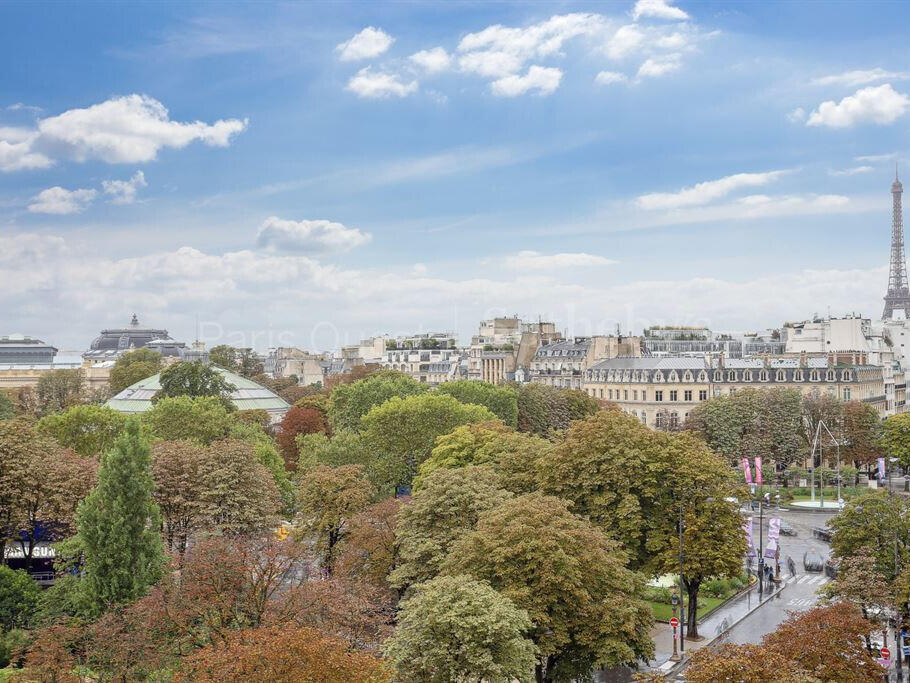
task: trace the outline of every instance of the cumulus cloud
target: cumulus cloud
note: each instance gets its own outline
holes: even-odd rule
[[[85,210],[97,195],[97,191],[92,189],[86,189],[68,190],[59,186],[55,186],[44,190],[32,198],[32,202],[27,207],[29,212],[62,215],[79,213]]]
[[[833,85],[851,87],[884,80],[902,80],[908,78],[907,72],[898,72],[890,71],[880,68],[875,68],[870,70],[853,70],[837,74],[830,75],[814,79],[811,84],[815,85],[824,86]]]
[[[607,45],[607,53],[610,58],[615,59],[621,59],[637,51],[645,40],[645,34],[635,25],[626,25],[619,28],[610,39]]]
[[[600,85],[606,85],[618,83],[624,83],[628,81],[628,77],[624,73],[609,71],[600,71],[595,77],[595,82]]]
[[[372,58],[384,53],[390,48],[395,39],[381,29],[370,26],[365,28],[347,41],[336,46],[340,61],[357,61]]]
[[[428,50],[422,50],[411,55],[409,59],[428,73],[436,73],[449,69],[451,62],[451,58],[444,48],[439,47]]]
[[[372,236],[355,228],[349,228],[340,223],[324,220],[305,220],[297,221],[281,219],[272,215],[262,223],[257,234],[257,245],[273,251],[308,252],[314,253],[331,252],[343,252],[368,243]]]
[[[531,250],[523,250],[513,255],[507,256],[504,260],[505,265],[510,268],[518,270],[546,270],[595,266],[615,265],[616,261],[600,256],[581,252],[577,253],[565,253],[545,254]]]
[[[0,170],[11,171],[51,166],[56,159],[67,158],[78,161],[99,160],[111,163],[136,163],[153,161],[162,148],[180,149],[197,140],[209,146],[223,147],[228,145],[232,137],[246,128],[248,121],[235,119],[219,120],[212,124],[197,121],[184,123],[171,120],[168,111],[162,103],[146,95],[133,94],[114,98],[86,108],[69,110],[59,115],[38,120],[35,129],[0,128]]]
[[[113,204],[129,204],[134,202],[139,189],[148,186],[143,172],[139,170],[128,180],[123,180],[103,181],[102,184],[103,193],[111,197],[110,202]]]
[[[635,5],[632,11],[633,19],[637,20],[642,17],[648,17],[681,21],[689,18],[688,14],[680,8],[670,5],[664,0],[638,0]]]
[[[824,126],[832,128],[845,128],[864,123],[873,123],[881,125],[890,124],[905,114],[910,103],[910,98],[903,94],[894,90],[891,85],[886,83],[880,86],[863,88],[837,102],[830,100],[821,103],[809,117],[806,126]]]
[[[641,79],[653,77],[660,77],[678,70],[681,66],[681,60],[680,55],[672,54],[657,58],[649,58],[641,65],[637,73],[637,78]]]
[[[365,67],[349,80],[346,89],[363,98],[378,99],[392,97],[405,97],[416,92],[419,86],[418,81],[404,82],[399,75],[385,72],[373,71],[371,67]]]
[[[650,210],[659,209],[674,209],[682,207],[703,205],[725,196],[741,188],[761,186],[772,182],[788,172],[783,170],[758,173],[741,173],[728,176],[716,180],[701,182],[690,188],[685,188],[673,193],[652,193],[639,196],[636,201],[637,205],[641,208]]]
[[[496,95],[506,97],[515,97],[534,90],[541,95],[548,95],[552,93],[558,88],[563,74],[561,70],[557,68],[532,65],[524,76],[512,75],[495,80],[491,85],[492,92]]]

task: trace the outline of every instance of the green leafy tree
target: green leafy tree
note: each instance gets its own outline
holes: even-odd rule
[[[582,390],[574,389],[567,389],[562,391],[566,399],[567,403],[569,418],[572,421],[584,419],[597,413],[600,409],[600,405],[597,400]]]
[[[127,420],[126,416],[121,413],[104,406],[86,404],[70,407],[64,412],[44,417],[38,423],[38,431],[53,438],[61,445],[70,448],[82,456],[99,458],[102,453],[109,449],[124,428]]]
[[[299,451],[298,471],[305,471],[309,468],[319,465],[325,465],[333,467],[345,465],[361,465],[367,475],[371,477],[371,466],[374,459],[372,450],[358,432],[345,430],[334,433],[331,438],[323,433],[298,434],[296,441]]]
[[[328,573],[332,572],[336,555],[336,546],[343,539],[351,519],[368,507],[374,493],[373,487],[364,476],[362,468],[356,464],[337,467],[318,466],[306,472],[300,483],[299,496],[300,513],[302,521],[299,530],[302,534],[315,536],[317,545],[322,550],[322,563]]]
[[[557,431],[565,429],[569,426],[570,416],[568,401],[566,394],[557,388],[535,383],[520,385],[518,391],[518,427],[519,431],[531,433],[543,437],[549,437],[552,431]]]
[[[683,522],[683,545],[682,582],[688,597],[687,637],[697,638],[697,615],[699,590],[708,578],[732,578],[741,574],[743,557],[747,549],[739,508],[730,500],[743,493],[735,483],[734,474],[722,457],[714,453],[695,436],[688,432],[674,435],[659,434],[660,441],[665,442],[663,452],[665,466],[663,470],[659,514],[651,520],[651,527],[645,546],[650,555],[649,564],[654,573],[663,574],[679,571],[678,521],[681,513]]]
[[[140,597],[162,576],[164,567],[164,550],[158,530],[161,523],[160,511],[153,498],[154,484],[150,472],[150,447],[141,435],[138,421],[131,420],[112,448],[103,457],[97,486],[80,505],[77,514],[77,529],[84,548],[85,562],[81,585],[93,613],[99,614],[116,605],[129,603]]]
[[[361,429],[361,419],[374,407],[394,397],[404,397],[421,394],[427,391],[426,385],[398,372],[379,371],[362,380],[349,384],[340,384],[332,390],[329,412],[329,418],[334,431],[345,429],[357,431]]]
[[[899,459],[903,467],[910,468],[910,413],[905,412],[890,416],[883,422],[881,442],[883,448],[888,455]]]
[[[476,526],[479,516],[511,498],[511,494],[500,488],[498,478],[488,469],[468,466],[455,469],[441,468],[429,474],[407,504],[399,511],[396,532],[399,555],[398,565],[390,577],[391,585],[403,590],[412,585],[434,578],[438,573],[453,543]]]
[[[621,547],[588,521],[570,512],[567,501],[535,493],[511,499],[480,516],[475,530],[464,535],[452,546],[443,568],[446,575],[466,574],[487,582],[502,595],[527,612],[535,626],[530,636],[538,648],[537,680],[545,682],[568,680],[590,675],[595,667],[610,667],[632,663],[651,656],[654,648],[649,634],[654,619],[650,609],[640,598],[644,586],[642,577],[625,567],[627,559]]]
[[[209,350],[208,355],[209,360],[213,365],[235,372],[239,369],[236,360],[236,349],[229,345],[216,345]]]
[[[463,403],[481,405],[487,408],[506,425],[513,428],[517,428],[518,418],[518,392],[510,387],[499,387],[486,382],[471,380],[458,380],[441,384],[437,390],[438,392],[450,395]]]
[[[183,440],[190,440],[207,445],[216,440],[227,438],[234,426],[231,416],[220,399],[216,397],[198,397],[181,396],[170,398],[164,398],[156,402],[142,417],[142,421],[152,435],[156,438],[172,441]]]
[[[157,441],[152,447],[151,473],[154,481],[154,499],[161,512],[163,523],[163,534],[168,550],[182,558],[186,551],[190,537],[204,526],[201,499],[203,488],[201,477],[205,455],[203,446],[187,441]]]
[[[401,603],[396,630],[384,647],[386,659],[395,671],[397,681],[417,682],[484,681],[488,683],[533,683],[536,654],[534,644],[524,636],[533,626],[526,612],[516,607],[512,601],[499,594],[485,582],[477,581],[468,576],[447,576],[434,579],[416,588],[413,596]]]
[[[494,420],[494,416],[486,407],[461,403],[451,396],[435,393],[428,393],[401,398],[396,396],[382,404],[373,407],[362,419],[362,433],[364,441],[376,452],[378,477],[387,489],[396,486],[409,486],[420,464],[430,455],[437,438],[464,424]]]
[[[282,514],[289,518],[293,516],[296,506],[296,488],[289,475],[282,458],[277,449],[275,441],[265,430],[259,422],[248,422],[236,419],[239,413],[233,413],[234,423],[231,427],[229,437],[252,444],[258,461],[269,470],[278,489],[282,503]]]
[[[31,625],[38,606],[41,590],[37,583],[24,571],[16,570],[0,565],[0,632],[26,628]]]
[[[884,455],[882,447],[882,423],[877,411],[872,405],[859,401],[849,401],[844,403],[842,432],[845,446],[841,453],[842,459],[856,463],[861,466],[873,465],[878,457]]]
[[[137,382],[157,374],[161,370],[162,362],[161,354],[152,350],[144,348],[140,348],[124,353],[118,357],[111,371],[109,380],[111,392],[115,394]]]
[[[225,379],[223,375],[216,368],[201,362],[178,362],[163,370],[160,375],[160,390],[156,393],[155,400],[159,400],[166,397],[177,397],[181,396],[198,397],[217,397],[224,398],[226,405],[230,405],[227,396],[237,388]]]
[[[471,465],[488,466],[496,472],[502,487],[518,495],[532,492],[537,488],[538,464],[541,458],[551,450],[552,444],[548,441],[533,435],[512,431],[497,421],[466,425],[438,438],[430,457],[419,466],[419,475],[414,482],[415,489],[420,487],[424,478],[437,469],[465,467]]]
[[[15,406],[12,400],[4,393],[0,391],[0,420],[5,420],[12,419],[15,415]]]
[[[252,378],[263,373],[263,364],[252,348],[237,348],[227,345],[219,345],[212,348],[209,352],[209,360],[212,364],[237,373],[248,378]]]
[[[85,381],[83,369],[62,369],[60,370],[52,370],[41,375],[36,385],[37,409],[39,414],[43,416],[63,411],[69,407],[82,402],[85,398]]]
[[[910,556],[910,504],[903,498],[870,491],[847,502],[843,510],[828,523],[833,532],[831,544],[832,554],[843,561],[848,558],[871,554],[875,561],[875,570],[890,583],[894,580],[902,566],[906,566]],[[898,556],[898,563],[895,567],[895,549]]]
[[[588,518],[606,533],[621,542],[628,554],[633,568],[642,568],[652,556],[647,547],[648,532],[657,518],[664,513],[660,505],[660,493],[665,478],[667,441],[661,434],[649,429],[635,418],[620,411],[601,411],[590,418],[572,423],[564,440],[541,458],[539,465],[540,488],[543,492],[574,502],[573,511]]]

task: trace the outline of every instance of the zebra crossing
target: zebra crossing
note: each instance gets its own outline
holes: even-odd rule
[[[830,578],[824,575],[816,575],[805,574],[801,575],[790,575],[783,583],[790,584],[810,585],[821,586],[830,581]]]

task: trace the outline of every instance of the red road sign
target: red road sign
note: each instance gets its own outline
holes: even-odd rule
[[[890,659],[890,653],[891,655],[889,648],[883,646],[880,650],[881,657],[884,659]]]
[[[674,629],[678,627],[679,625],[679,620],[675,617],[674,617],[670,619],[669,623]],[[885,656],[884,653],[883,656]]]

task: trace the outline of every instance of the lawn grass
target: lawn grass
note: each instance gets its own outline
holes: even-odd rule
[[[698,600],[698,612],[699,620],[703,619],[715,610],[729,598],[716,598],[704,596],[700,596]],[[668,622],[673,615],[673,607],[669,604],[650,601],[649,603],[652,609],[655,621]]]

